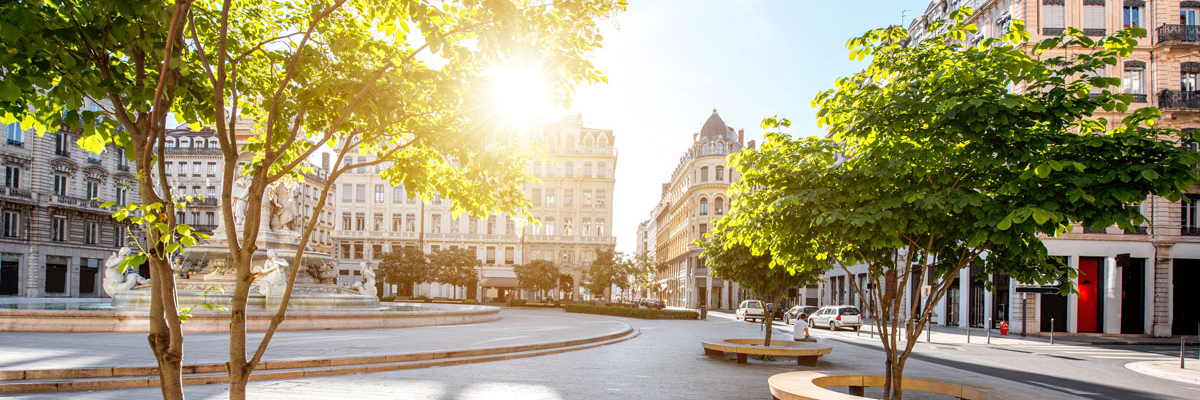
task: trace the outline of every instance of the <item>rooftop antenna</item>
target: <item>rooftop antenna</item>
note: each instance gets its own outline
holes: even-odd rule
[[[900,26],[902,27],[904,26],[905,16],[906,12],[911,10],[909,10],[905,9],[907,10],[902,10],[900,13]]]

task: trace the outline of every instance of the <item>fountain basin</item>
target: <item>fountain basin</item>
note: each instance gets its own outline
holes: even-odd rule
[[[343,309],[335,311],[289,311],[278,330],[378,329],[474,323],[498,320],[500,308],[490,306],[423,303],[385,303],[377,307],[365,309]],[[55,302],[20,304],[13,308],[0,308],[0,331],[93,332],[149,332],[148,309],[139,310],[105,305],[101,303],[85,303],[72,307],[38,306]],[[182,325],[184,332],[228,332],[231,314],[224,311],[205,311],[199,307]],[[248,331],[265,331],[275,313],[267,310],[248,310],[246,323]]]
[[[352,310],[373,309],[379,307],[379,301],[375,296],[337,292],[337,286],[309,283],[297,283],[289,301],[289,311]],[[205,304],[227,308],[231,307],[234,284],[230,282],[206,282],[182,281],[177,287],[177,303],[181,307],[190,307],[194,310],[202,309]],[[118,292],[112,297],[112,305],[116,308],[149,309],[150,299],[150,289],[140,289]],[[273,311],[278,308],[278,303],[268,304],[264,296],[252,289],[247,300],[247,310]]]

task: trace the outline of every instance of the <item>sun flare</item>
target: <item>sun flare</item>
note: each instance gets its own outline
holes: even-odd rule
[[[556,107],[552,99],[547,81],[536,67],[519,65],[505,65],[491,70],[488,74],[491,80],[490,97],[492,108],[498,112],[502,118],[511,122],[524,123],[536,122],[549,116],[556,111]]]

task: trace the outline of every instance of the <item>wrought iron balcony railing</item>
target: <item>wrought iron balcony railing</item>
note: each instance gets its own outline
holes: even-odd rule
[[[1200,110],[1200,92],[1196,91],[1184,91],[1162,90],[1158,97],[1158,106],[1162,109],[1185,109]]]
[[[1194,226],[1182,226],[1181,229],[1181,235],[1190,236],[1200,236],[1200,227]]]
[[[1200,44],[1200,25],[1190,25],[1168,24],[1157,27],[1158,42],[1162,44]]]

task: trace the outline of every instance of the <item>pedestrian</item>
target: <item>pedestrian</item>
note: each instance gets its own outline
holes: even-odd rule
[[[809,338],[808,331],[808,315],[802,312],[797,318],[794,323],[793,330],[793,341],[803,341]]]

